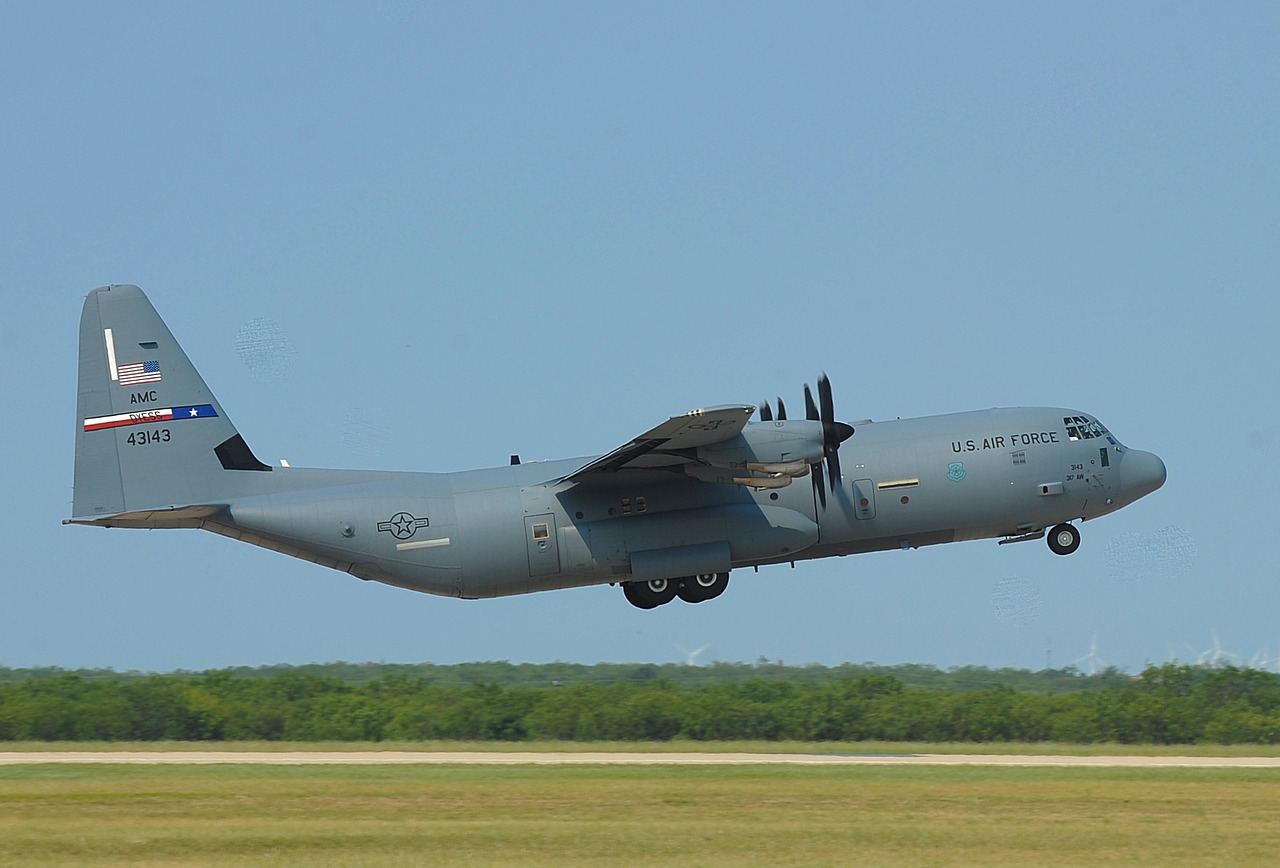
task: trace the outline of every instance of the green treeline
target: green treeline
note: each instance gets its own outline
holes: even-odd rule
[[[733,682],[683,686],[664,678],[540,687],[505,687],[492,683],[452,685],[394,672],[359,683],[295,670],[249,677],[228,672],[96,678],[70,673],[0,683],[0,740],[281,740],[296,741],[505,740],[644,741],[687,740],[910,741],[959,742],[1280,743],[1280,675],[1249,669],[1210,669],[1173,664],[1149,668],[1136,678],[1117,678],[1096,689],[1062,692],[1021,690],[1005,685],[975,689],[940,689],[910,686],[889,674],[862,674],[817,684],[759,677]]]
[[[217,670],[238,677],[260,679],[298,673],[331,677],[349,683],[364,683],[388,676],[422,679],[436,685],[496,684],[502,687],[555,687],[573,684],[607,685],[622,681],[641,683],[661,679],[685,688],[766,678],[819,686],[864,675],[891,675],[910,687],[965,690],[1002,686],[1039,692],[1066,692],[1097,689],[1126,682],[1130,676],[1114,668],[1087,675],[1072,668],[1035,670],[966,666],[943,669],[927,664],[891,664],[860,663],[788,665],[762,658],[754,663],[721,661],[696,666],[674,663],[512,663],[508,661],[484,661],[450,664],[417,663],[333,662],[298,665],[282,664]],[[0,666],[0,684],[61,676],[69,671],[53,667],[14,669]],[[73,672],[90,680],[134,680],[146,677],[146,673],[118,672],[108,669],[81,669]]]

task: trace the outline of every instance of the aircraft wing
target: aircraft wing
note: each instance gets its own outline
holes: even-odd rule
[[[625,469],[643,470],[672,469],[690,460],[680,452],[731,439],[739,435],[756,408],[749,405],[730,405],[696,410],[672,418],[640,435],[628,443],[590,462],[564,478],[562,482],[579,482],[594,475],[612,473]]]

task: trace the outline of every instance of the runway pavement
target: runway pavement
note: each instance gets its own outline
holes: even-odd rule
[[[796,754],[675,752],[653,753],[631,752],[553,752],[519,751],[510,752],[320,751],[134,751],[50,751],[0,752],[0,765],[63,764],[152,764],[349,765],[464,764],[487,765],[762,765],[961,765],[970,766],[1200,768],[1280,768],[1280,757],[1111,756],[934,754]]]

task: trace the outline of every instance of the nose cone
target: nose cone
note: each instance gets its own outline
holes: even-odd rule
[[[1132,496],[1135,500],[1159,489],[1166,482],[1167,474],[1163,461],[1153,453],[1137,450],[1130,450],[1125,454],[1122,469],[1122,478],[1125,494]]]

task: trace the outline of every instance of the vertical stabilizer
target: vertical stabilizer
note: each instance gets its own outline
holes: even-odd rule
[[[118,285],[94,289],[85,300],[80,329],[73,520],[88,522],[122,514],[219,504],[243,488],[243,471],[269,471],[250,450],[143,292],[136,286]]]

